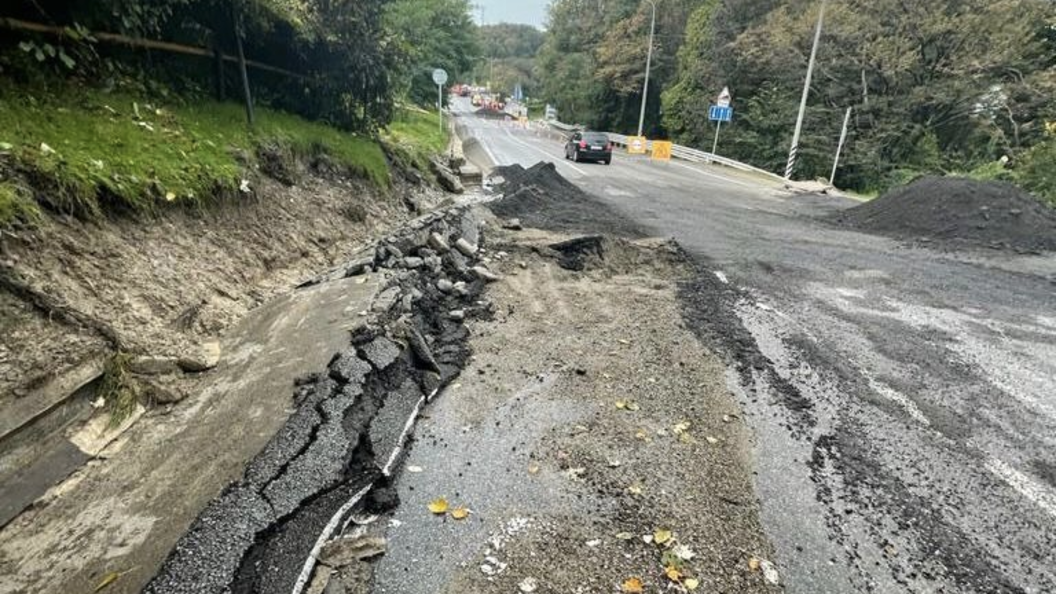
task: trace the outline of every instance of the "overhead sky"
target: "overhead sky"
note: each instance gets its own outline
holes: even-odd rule
[[[505,0],[470,0],[473,6],[474,18],[477,23],[481,23],[481,7],[483,7],[483,18],[485,24],[493,24],[501,22],[528,24],[543,29],[549,0],[519,0],[515,1]]]

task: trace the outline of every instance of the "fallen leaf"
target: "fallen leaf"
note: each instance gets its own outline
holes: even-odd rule
[[[684,585],[686,589],[691,591],[696,590],[699,586],[699,580],[695,578],[688,578],[683,581],[683,585]]]
[[[528,473],[533,475],[537,474],[540,470],[540,465],[534,462],[533,462],[528,465]]]
[[[673,426],[672,430],[675,435],[681,435],[689,430],[692,424],[688,421],[681,421]]]
[[[170,191],[166,193],[165,197],[166,201],[173,202],[177,197],[175,193]]]
[[[463,520],[469,516],[470,512],[465,506],[460,506],[450,511],[450,516],[456,520]]]
[[[620,532],[615,534],[615,538],[622,540],[630,540],[634,538],[633,533],[629,532]]]
[[[690,433],[682,433],[677,436],[680,443],[694,443],[695,441]]]
[[[749,569],[754,572],[760,570],[761,563],[758,558],[753,557],[749,559],[748,564]]]
[[[680,582],[682,573],[676,568],[672,566],[665,567],[665,574],[670,581],[676,582]]]
[[[671,540],[672,536],[672,531],[663,529],[657,529],[653,535],[653,539],[658,545],[662,545],[666,543]]]
[[[626,406],[627,410],[632,411],[636,411],[640,410],[640,407],[637,403],[633,402],[628,402]]]
[[[536,579],[532,577],[527,577],[519,583],[519,589],[521,592],[528,593],[534,592],[538,587],[538,583]]]
[[[719,439],[712,436],[708,436],[707,435],[706,440],[709,444],[714,445],[719,443]]]
[[[640,429],[636,432],[635,437],[638,439],[643,441],[648,439],[648,434],[644,429]]]
[[[651,534],[645,534],[647,535],[642,535],[642,540],[647,544],[651,544],[653,541],[653,535]]]
[[[447,499],[442,497],[435,500],[428,504],[428,508],[430,512],[434,514],[439,515],[445,514],[448,510],[449,505]]]
[[[629,578],[622,585],[622,592],[629,594],[640,594],[644,592],[644,585],[641,579],[636,577]]]
[[[627,402],[623,400],[617,400],[615,403],[616,408],[621,410],[626,408],[627,406]]]
[[[626,490],[633,495],[642,495],[643,489],[641,483],[637,482],[630,485]]]
[[[93,590],[93,592],[99,592],[106,588],[118,580],[123,575],[119,572],[111,571],[104,575],[103,577]]]

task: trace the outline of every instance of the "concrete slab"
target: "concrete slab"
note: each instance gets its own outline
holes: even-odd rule
[[[261,450],[292,412],[293,380],[300,375],[323,370],[333,353],[349,345],[349,331],[363,322],[359,312],[367,309],[379,286],[380,277],[372,276],[326,282],[279,297],[248,315],[222,341],[223,358],[216,369],[189,380],[192,396],[166,414],[153,412],[100,454],[100,459],[55,488],[32,508],[8,524],[0,533],[0,594],[28,591],[90,591],[108,571],[123,573],[108,589],[109,594],[139,592],[192,521],[225,486],[240,476],[247,461]]]

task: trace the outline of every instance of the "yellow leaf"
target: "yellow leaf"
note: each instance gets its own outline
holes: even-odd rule
[[[695,578],[688,578],[684,580],[683,584],[686,588],[688,590],[692,591],[697,589],[699,585],[699,580]]]
[[[176,194],[170,191],[166,193],[165,198],[167,201],[171,202],[175,200],[177,196],[176,195]]]
[[[672,536],[672,532],[669,530],[659,529],[654,532],[653,537],[654,542],[659,545],[662,545],[671,540]]]
[[[533,462],[528,465],[528,473],[533,475],[538,473],[540,471],[540,467],[539,464]]]
[[[673,426],[673,432],[677,435],[681,435],[689,430],[691,423],[688,421],[681,421]]]
[[[633,495],[641,495],[643,491],[642,485],[637,482],[627,487],[627,491]]]
[[[628,406],[627,405],[626,401],[622,400],[617,400],[615,403],[616,408],[621,410],[626,408]]]
[[[122,574],[118,572],[111,571],[103,576],[103,577],[94,589],[93,592],[99,592],[106,588],[112,584],[120,578]]]
[[[644,429],[640,429],[636,432],[635,437],[638,439],[643,441],[648,439],[648,435],[646,431]]]
[[[749,559],[748,564],[749,569],[754,572],[760,570],[761,563],[759,559],[753,557]]]
[[[633,402],[628,402],[626,406],[627,410],[632,411],[636,411],[640,410],[640,407],[637,403]]]
[[[622,592],[629,594],[640,594],[644,592],[644,585],[641,579],[636,577],[632,577],[623,582],[622,587]]]
[[[457,520],[462,520],[468,517],[469,513],[470,513],[468,509],[463,506],[460,506],[450,511],[451,517]]]
[[[428,504],[428,508],[430,512],[434,514],[439,515],[445,514],[448,510],[449,505],[447,499],[442,497],[435,500]]]
[[[681,573],[678,569],[673,566],[669,566],[665,568],[665,573],[668,579],[674,582],[679,582],[681,578]]]

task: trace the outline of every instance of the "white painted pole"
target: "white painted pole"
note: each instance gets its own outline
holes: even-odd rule
[[[816,56],[822,30],[826,0],[823,0],[821,6],[809,62],[798,115],[791,147],[784,177],[786,180],[790,180],[794,170],[802,128]]]
[[[656,14],[656,3],[652,0],[647,0],[651,4],[652,12],[647,54],[647,61],[643,86],[639,121],[637,131],[637,136],[642,137],[644,122],[648,92],[648,87],[651,65],[651,58],[653,49]]]
[[[719,136],[719,132],[721,128],[722,120],[717,120],[716,125],[716,130],[712,153],[713,155],[717,154],[717,147]]]
[[[442,90],[443,86],[438,83],[438,112],[439,130],[442,136],[443,132],[443,126],[442,103]]]
[[[852,112],[852,108],[848,107],[844,120],[840,138],[838,143],[832,171],[829,180],[830,185],[835,185],[835,177],[839,163],[841,152],[845,142],[848,131],[849,123]]]

